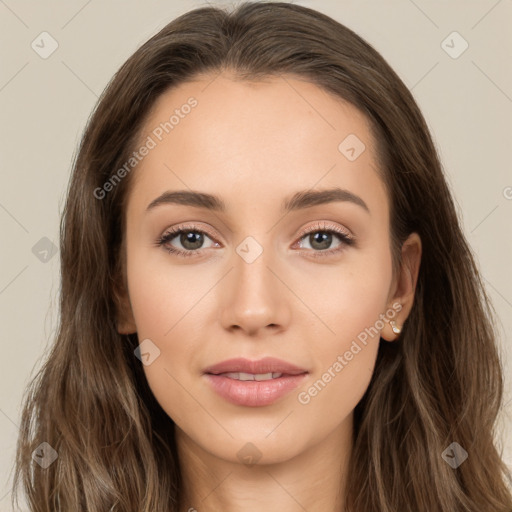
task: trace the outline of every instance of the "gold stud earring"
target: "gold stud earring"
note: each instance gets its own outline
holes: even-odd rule
[[[392,329],[395,334],[400,334],[401,332],[401,328],[397,326],[395,321],[391,320],[393,321],[390,321],[390,325],[392,326]]]

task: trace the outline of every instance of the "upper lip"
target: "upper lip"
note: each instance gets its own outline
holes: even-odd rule
[[[272,357],[267,357],[254,361],[243,358],[237,358],[226,360],[208,367],[204,369],[204,373],[212,374],[216,374],[236,372],[240,372],[254,374],[279,373],[290,375],[297,375],[307,373],[307,370],[301,368],[288,362]]]

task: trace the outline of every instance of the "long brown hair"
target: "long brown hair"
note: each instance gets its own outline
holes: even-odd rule
[[[348,28],[315,10],[283,2],[242,3],[231,12],[215,7],[201,7],[176,18],[142,46],[122,66],[105,89],[86,128],[74,164],[61,225],[61,265],[60,322],[57,336],[45,361],[25,392],[13,487],[13,502],[21,480],[31,511],[120,511],[167,512],[179,509],[181,482],[173,423],[153,397],[134,351],[138,344],[137,336],[117,334],[116,320],[123,291],[124,225],[125,201],[135,169],[100,199],[97,191],[107,183],[134,151],[147,113],[161,93],[202,73],[232,71],[240,81],[280,75],[296,75],[353,104],[369,118],[378,149],[378,166],[390,198],[390,227],[394,270],[399,266],[401,244],[411,232],[418,232],[422,241],[422,258],[414,304],[397,343],[380,343],[375,371],[366,394],[356,408],[354,419],[354,446],[347,485],[346,512],[444,511],[511,512],[512,500],[506,481],[511,477],[495,445],[496,423],[502,402],[503,375],[497,347],[494,311],[486,294],[472,252],[462,232],[458,216],[426,123],[408,89],[377,51]],[[46,469],[32,461],[32,452],[45,441],[59,454]],[[441,456],[454,441],[468,452],[468,458],[454,469]]]

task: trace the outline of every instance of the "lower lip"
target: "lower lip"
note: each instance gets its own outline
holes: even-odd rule
[[[283,376],[278,378],[261,381],[244,381],[233,379],[220,375],[204,374],[212,388],[221,396],[229,402],[237,405],[254,407],[270,405],[297,387],[303,381],[307,374],[305,374]]]

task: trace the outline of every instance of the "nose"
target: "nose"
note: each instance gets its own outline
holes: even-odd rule
[[[289,301],[287,297],[290,293],[279,277],[279,272],[273,268],[265,250],[254,261],[248,262],[234,252],[233,259],[234,267],[223,281],[221,313],[221,322],[224,328],[232,332],[241,331],[248,335],[253,336],[265,335],[266,331],[274,333],[280,332],[287,328],[290,317]]]

